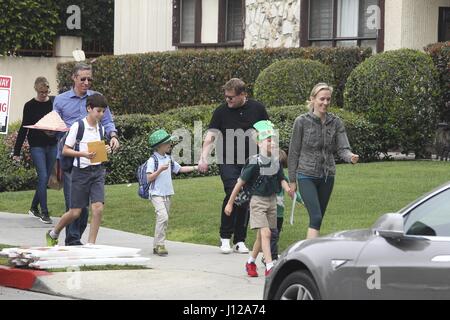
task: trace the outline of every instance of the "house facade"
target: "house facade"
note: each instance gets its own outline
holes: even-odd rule
[[[119,54],[177,50],[189,48],[202,49],[237,48],[249,49],[270,47],[347,46],[370,46],[377,52],[402,48],[421,49],[431,43],[450,40],[450,0],[132,0],[115,0],[115,30],[114,53]]]

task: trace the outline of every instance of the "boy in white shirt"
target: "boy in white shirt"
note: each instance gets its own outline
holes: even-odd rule
[[[91,159],[95,157],[97,153],[88,151],[88,142],[101,141],[104,135],[103,128],[100,123],[101,120],[107,107],[107,102],[105,97],[99,94],[95,94],[87,97],[86,107],[88,114],[84,119],[74,123],[71,127],[66,139],[63,151],[63,155],[69,157],[74,157],[73,161],[70,206],[69,211],[64,214],[56,226],[46,234],[47,246],[53,246],[58,244],[58,236],[62,229],[80,216],[81,210],[89,205],[90,200],[92,208],[92,218],[88,240],[88,244],[95,244],[101,221],[104,203],[105,170],[101,162],[91,163]],[[77,140],[77,135],[80,125],[85,128],[79,143]],[[111,149],[109,145],[105,145],[107,153],[111,153]]]
[[[165,246],[166,233],[168,222],[168,217],[170,209],[170,198],[174,193],[171,174],[186,173],[199,169],[197,166],[181,166],[171,158],[170,153],[172,147],[171,143],[176,137],[169,135],[165,130],[161,129],[149,134],[149,144],[153,152],[147,162],[147,178],[150,183],[149,192],[149,198],[155,208],[156,216],[156,222],[155,227],[153,253],[162,256],[166,256],[168,252]]]

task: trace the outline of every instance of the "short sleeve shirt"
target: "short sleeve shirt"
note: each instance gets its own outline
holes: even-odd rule
[[[168,196],[174,194],[171,172],[171,167],[170,162],[173,161],[173,169],[172,173],[177,174],[181,170],[181,166],[168,155],[161,155],[156,152],[152,153],[157,157],[158,161],[158,167],[165,164],[169,164],[169,169],[162,171],[154,181],[154,183],[150,183],[149,194],[156,196]],[[155,161],[152,155],[147,162],[147,173],[152,173],[156,171],[155,165]]]
[[[85,117],[83,120],[85,129],[81,140],[79,146],[79,151],[86,152],[88,151],[88,142],[101,141],[100,130],[98,123],[95,127],[89,125]],[[65,145],[69,146],[69,147],[73,148],[75,144],[79,125],[77,121],[71,126],[68,134],[66,138]],[[89,166],[96,165],[100,165],[100,162],[96,163],[91,163],[89,159],[85,157],[80,157],[80,168],[85,168]],[[74,158],[73,166],[78,166],[77,162],[77,158]]]
[[[221,144],[216,146],[216,154],[221,155],[223,163],[231,164],[232,161],[236,165],[239,159],[243,159],[242,163],[250,156],[249,139],[247,130],[252,129],[254,124],[261,120],[268,120],[268,115],[264,105],[257,101],[250,99],[241,107],[237,108],[231,108],[225,103],[219,106],[214,112],[209,125],[209,130],[214,129],[220,131],[223,140]],[[229,142],[231,148],[226,148],[227,144],[227,129],[231,129],[234,134],[234,141]],[[239,148],[239,141],[245,141],[243,148]]]

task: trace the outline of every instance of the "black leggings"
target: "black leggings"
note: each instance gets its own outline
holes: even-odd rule
[[[316,230],[320,230],[322,222],[334,185],[334,176],[329,176],[326,178],[319,178],[311,177],[300,174],[298,176],[298,188],[310,217],[310,222],[309,227]]]

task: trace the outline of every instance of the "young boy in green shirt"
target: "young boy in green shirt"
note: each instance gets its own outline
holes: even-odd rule
[[[272,150],[276,149],[272,139],[275,135],[273,124],[267,120],[263,120],[254,124],[257,134],[257,142],[259,149],[259,154],[250,158],[248,163],[244,167],[240,177],[233,190],[229,200],[224,210],[225,214],[230,215],[232,211],[234,202],[242,187],[247,183],[255,183],[253,192],[250,202],[250,229],[257,229],[257,236],[248,260],[246,264],[246,270],[249,277],[258,277],[257,268],[255,262],[258,255],[261,250],[266,258],[266,268],[265,275],[268,276],[271,272],[274,264],[272,260],[272,256],[270,246],[271,233],[270,229],[276,228],[277,224],[276,214],[277,210],[276,194],[280,192],[282,188],[287,192],[290,192],[289,186],[284,176],[282,167],[279,164],[277,157],[273,161]],[[254,182],[258,179],[258,183]]]

